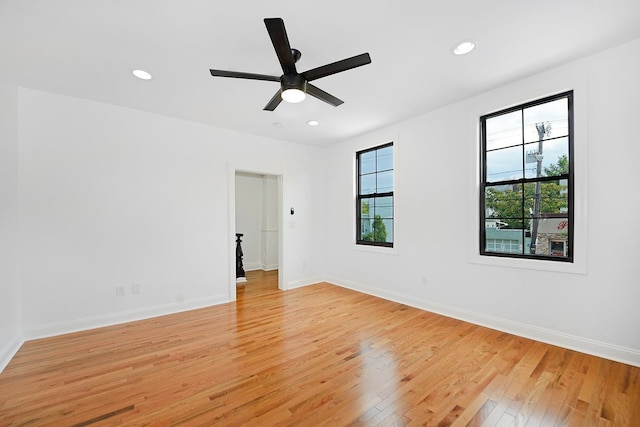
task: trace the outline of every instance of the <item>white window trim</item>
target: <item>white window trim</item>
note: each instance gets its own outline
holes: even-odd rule
[[[470,195],[472,199],[469,220],[470,237],[469,242],[469,262],[474,264],[577,274],[587,274],[588,226],[587,195],[588,178],[587,173],[588,158],[587,117],[588,106],[587,99],[587,77],[583,75],[572,82],[549,90],[549,85],[542,80],[534,82],[523,97],[523,91],[518,91],[511,87],[507,88],[506,96],[496,96],[491,105],[479,106],[477,111],[469,115],[469,140],[471,145],[470,170],[473,171],[470,182]],[[480,209],[479,203],[480,175],[480,117],[489,113],[559,93],[573,90],[574,138],[573,148],[574,194],[574,234],[573,263],[543,260],[488,256],[481,256],[479,249],[480,234],[478,213]]]

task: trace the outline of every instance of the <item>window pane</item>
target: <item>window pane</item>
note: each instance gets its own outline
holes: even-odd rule
[[[377,150],[377,171],[389,170],[393,169],[393,146],[390,146]]]
[[[360,166],[360,170],[359,172],[361,175],[375,172],[376,168],[376,150],[363,153],[359,155]]]
[[[518,184],[516,185],[508,185],[487,187],[485,190],[485,206],[486,218],[496,219],[500,218],[506,224],[500,225],[500,228],[522,228],[522,221],[524,214],[523,210],[522,189],[522,185]]]
[[[393,218],[393,197],[381,197],[379,198],[375,198],[375,209],[374,213],[375,217],[388,218]]]
[[[382,222],[386,236],[384,233],[380,233],[378,237],[382,239],[384,240],[380,240],[378,241],[383,241],[388,243],[392,243],[394,241],[393,234],[393,219],[384,219]]]
[[[522,150],[522,146],[518,146],[489,152],[486,153],[487,160],[486,165],[486,178],[487,182],[496,182],[508,180],[521,179],[523,175],[522,166],[523,157]]]
[[[569,202],[568,197],[567,180],[561,180],[557,182],[545,182],[540,185],[540,214],[554,214],[567,213]]]
[[[554,216],[550,216],[532,220],[532,236],[537,236],[537,239],[534,239],[530,248],[529,254],[545,256],[559,256],[563,257],[567,256],[568,244],[568,239],[569,221],[568,217]]]
[[[544,142],[543,176],[555,176],[569,173],[569,164],[568,160],[569,154],[569,141],[568,136],[550,141]]]
[[[531,217],[538,217],[545,214],[565,214],[568,210],[568,194],[566,180],[561,180],[561,182],[530,183],[525,185],[525,210],[529,211]],[[537,205],[536,200],[540,200]]]
[[[487,119],[485,123],[486,127],[486,150],[492,150],[522,144],[522,119],[521,110],[516,112],[505,114]]]
[[[376,174],[367,174],[369,175],[364,175],[360,177],[360,195],[373,194],[376,190]]]
[[[525,174],[526,178],[535,178],[541,176],[555,176],[569,173],[568,166],[568,138],[561,138],[542,142],[542,155],[539,155],[540,143],[536,142],[525,145]],[[538,160],[540,163],[540,175],[538,175]]]
[[[393,191],[393,170],[389,170],[391,171],[379,172],[377,175],[377,192],[380,193],[390,192]]]
[[[378,216],[374,219],[361,219],[361,232],[360,239],[364,241],[379,242],[393,242],[393,219],[382,219]]]
[[[543,139],[562,137],[568,135],[568,99],[564,98],[555,101],[546,103],[528,108],[523,111],[524,117],[524,129],[525,143],[539,140],[542,133]]]

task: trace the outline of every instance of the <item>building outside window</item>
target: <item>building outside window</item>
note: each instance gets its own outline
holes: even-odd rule
[[[570,91],[486,115],[480,118],[481,138],[480,238],[480,255],[543,259],[572,262],[573,258],[573,92]]]
[[[356,153],[356,178],[357,182],[356,213],[356,243],[363,245],[393,247],[394,237],[394,160],[393,143],[389,143],[361,151]]]

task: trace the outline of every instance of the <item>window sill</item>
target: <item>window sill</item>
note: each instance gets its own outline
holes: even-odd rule
[[[544,260],[514,258],[487,256],[483,256],[476,254],[470,257],[470,263],[475,264],[484,265],[505,267],[534,270],[586,275],[587,271],[586,264],[580,263],[559,262]]]
[[[397,244],[392,247],[379,246],[371,245],[363,245],[354,243],[354,250],[365,252],[382,254],[391,255],[398,255]]]

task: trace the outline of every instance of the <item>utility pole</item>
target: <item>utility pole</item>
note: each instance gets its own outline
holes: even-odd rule
[[[531,234],[530,253],[535,255],[538,241],[538,229],[541,206],[541,182],[537,181],[535,185],[534,203]],[[538,146],[538,151],[535,156],[537,165],[536,168],[536,177],[539,178],[542,176],[543,146],[543,140],[545,135],[550,136],[551,132],[551,126],[550,122],[542,123],[536,123],[536,127],[539,139]]]

